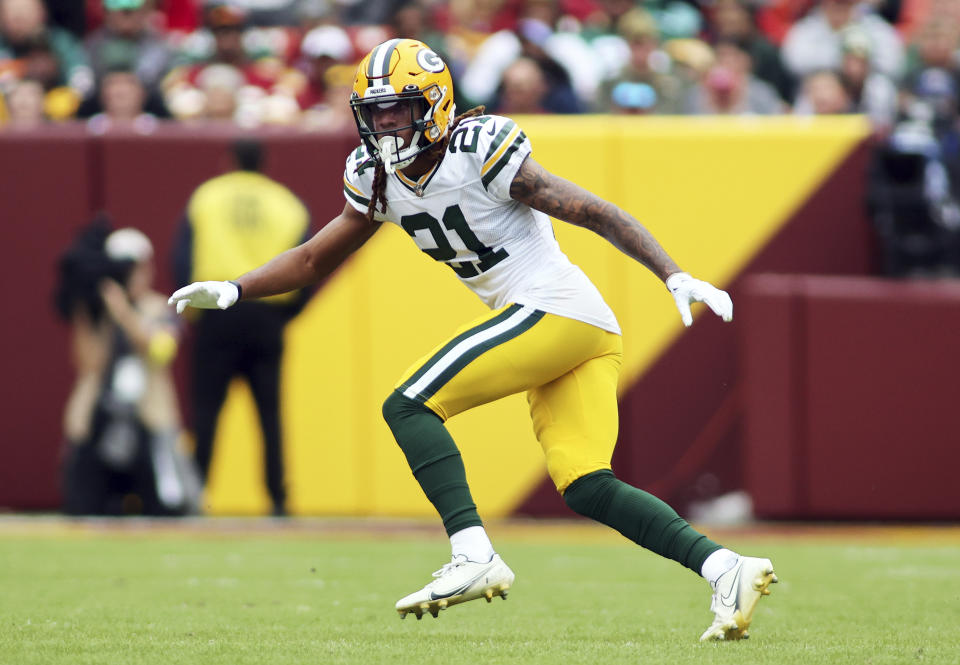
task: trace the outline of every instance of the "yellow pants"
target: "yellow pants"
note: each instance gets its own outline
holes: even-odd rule
[[[480,317],[463,327],[408,369],[395,388],[407,397],[421,402],[444,420],[473,407],[526,390],[535,434],[545,454],[548,472],[561,494],[576,479],[593,471],[610,468],[618,431],[617,383],[622,361],[622,341],[620,336],[583,322],[543,312],[527,306],[510,305]]]

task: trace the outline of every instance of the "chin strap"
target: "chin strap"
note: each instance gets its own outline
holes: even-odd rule
[[[381,160],[387,173],[392,175],[397,170],[407,166],[415,159],[416,154],[404,158],[399,154],[403,151],[404,145],[404,139],[395,135],[388,135],[380,138],[377,144]],[[417,145],[422,134],[418,131],[414,133],[411,148]]]
[[[396,166],[394,162],[403,144],[403,139],[397,136],[393,135],[391,136],[385,136],[380,138],[378,145],[381,160],[387,173],[392,175],[396,170]]]

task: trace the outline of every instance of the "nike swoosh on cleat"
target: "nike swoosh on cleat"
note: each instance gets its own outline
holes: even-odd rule
[[[739,585],[739,578],[742,572],[743,568],[741,565],[735,576],[728,595],[720,595],[720,602],[726,607],[736,607],[736,598]]]
[[[431,591],[430,596],[430,601],[448,598],[463,593],[482,577],[486,575],[489,571],[484,571],[465,583],[460,587],[446,593],[440,594]]]

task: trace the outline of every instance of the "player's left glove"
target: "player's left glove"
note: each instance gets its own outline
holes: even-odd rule
[[[666,281],[666,285],[674,297],[684,325],[688,327],[692,324],[692,316],[690,308],[690,304],[694,302],[703,302],[716,314],[728,323],[733,317],[733,303],[727,292],[719,289],[704,281],[693,278],[688,274],[682,272],[670,275]]]
[[[206,309],[226,309],[236,303],[240,295],[238,284],[228,281],[204,281],[202,282],[195,282],[174,292],[168,300],[168,304],[176,305],[177,313],[182,313],[189,306]]]

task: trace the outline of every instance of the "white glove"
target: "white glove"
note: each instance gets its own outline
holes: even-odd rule
[[[178,315],[189,306],[206,309],[225,309],[236,303],[239,298],[239,289],[235,283],[227,281],[205,281],[201,282],[195,282],[174,292],[168,300],[169,305],[175,304]]]
[[[666,281],[666,286],[673,295],[684,325],[688,327],[692,324],[692,316],[690,306],[691,302],[703,302],[727,323],[733,319],[733,303],[727,292],[719,289],[704,281],[693,278],[688,274],[683,272],[670,275]]]

